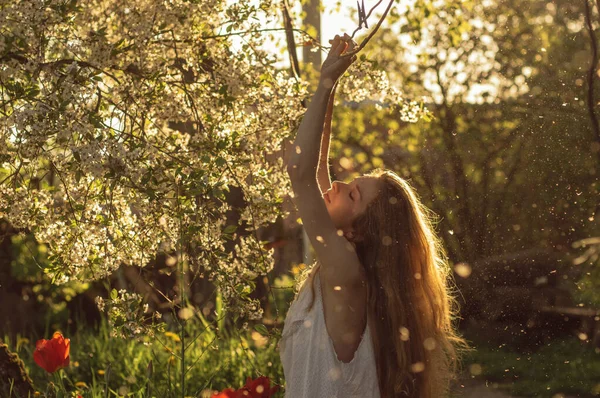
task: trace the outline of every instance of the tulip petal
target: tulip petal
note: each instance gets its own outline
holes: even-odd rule
[[[70,340],[63,337],[61,333],[55,332],[51,340],[39,340],[36,344],[36,349],[34,353],[34,359],[37,364],[49,373],[52,373],[61,368],[68,366],[70,362],[69,352],[70,348]]]
[[[34,352],[34,360],[38,366],[39,366],[45,370],[47,369],[47,362],[45,357],[44,352],[36,348]]]
[[[36,350],[39,349],[40,349],[44,346],[45,346],[48,341],[49,340],[41,339],[36,342]]]

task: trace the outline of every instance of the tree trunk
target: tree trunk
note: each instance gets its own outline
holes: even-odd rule
[[[321,41],[321,29],[320,6],[320,0],[307,0],[302,4],[302,9],[304,14],[303,21],[303,26],[306,31],[318,40]],[[311,64],[315,70],[319,69],[322,62],[321,57],[321,51],[311,52],[312,46],[303,46],[303,61],[305,65]]]

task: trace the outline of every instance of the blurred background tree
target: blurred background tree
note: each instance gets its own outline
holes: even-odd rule
[[[582,17],[583,4],[530,2],[525,7],[521,2],[502,1],[498,2],[461,2],[461,7],[422,7],[422,20],[415,19],[411,12],[393,14],[398,21],[377,37],[366,56],[375,60],[374,66],[389,71],[397,78],[392,81],[413,97],[424,96],[434,119],[411,125],[398,122],[396,117],[375,106],[361,105],[358,111],[340,111],[335,114],[338,158],[352,158],[344,169],[360,172],[379,166],[390,168],[410,179],[433,210],[442,217],[440,228],[453,262],[470,261],[487,256],[539,245],[566,252],[574,241],[594,233],[598,224],[594,214],[597,202],[598,157],[585,103],[587,65],[591,62],[589,44]]]

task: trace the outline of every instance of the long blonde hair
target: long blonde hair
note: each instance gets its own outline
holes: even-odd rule
[[[359,259],[365,270],[368,283],[367,290],[367,304],[375,354],[380,392],[383,398],[399,397],[438,398],[447,395],[450,381],[457,370],[459,349],[467,346],[458,335],[453,324],[455,316],[455,303],[448,283],[451,275],[441,243],[434,231],[432,223],[433,214],[423,206],[410,185],[391,171],[378,170],[369,175],[379,178],[380,193],[354,222],[354,242]],[[316,264],[306,281],[311,285],[313,297],[310,307],[315,303],[314,277],[320,265]]]

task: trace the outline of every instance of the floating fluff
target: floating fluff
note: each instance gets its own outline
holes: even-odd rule
[[[472,364],[469,366],[469,370],[472,376],[477,376],[482,374],[482,368],[480,364],[474,363],[476,364]]]
[[[437,344],[436,340],[435,339],[430,337],[431,338],[426,338],[423,343],[425,349],[429,351],[433,351],[436,348]]]
[[[424,371],[425,369],[425,364],[422,362],[417,362],[411,365],[411,372],[415,373],[419,373]]]
[[[472,271],[472,270],[471,266],[466,263],[459,263],[455,265],[454,269],[457,275],[458,275],[463,278],[467,278],[471,275]]]
[[[410,336],[410,334],[409,330],[405,327],[401,327],[399,331],[400,333],[400,339],[403,341],[408,341]]]

